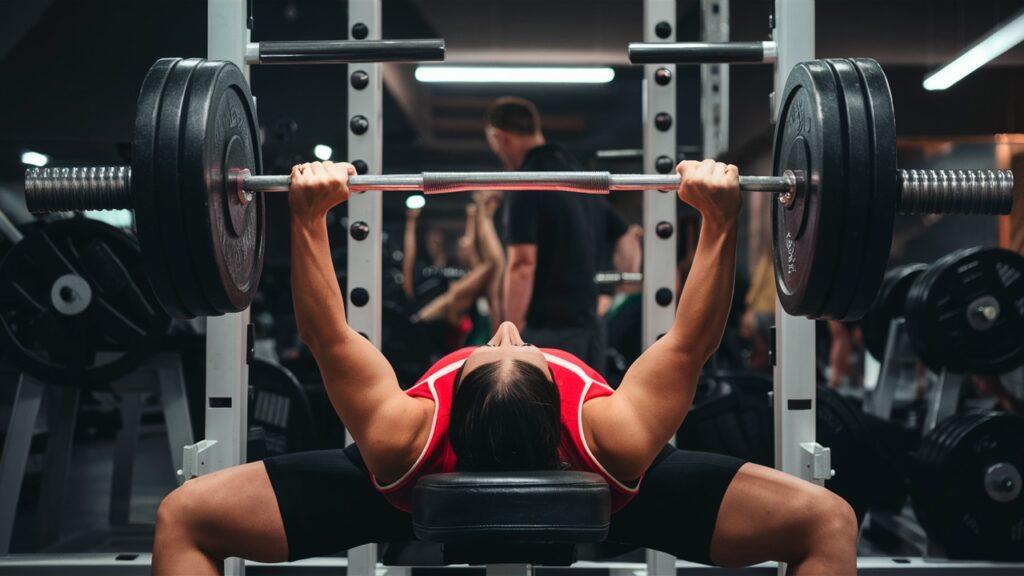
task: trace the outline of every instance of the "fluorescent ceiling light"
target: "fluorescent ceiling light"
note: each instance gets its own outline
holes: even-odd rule
[[[327,145],[319,144],[314,147],[314,156],[320,160],[325,161],[330,160],[333,153],[333,149]]]
[[[25,151],[21,156],[21,160],[23,164],[40,167],[45,166],[49,161],[49,156],[33,151]]]
[[[429,66],[418,66],[415,71],[415,77],[419,82],[436,83],[514,83],[595,84],[611,82],[616,75],[611,67],[520,67],[498,66],[453,66],[431,65]]]
[[[1024,40],[1024,11],[1021,11],[1007,22],[993,30],[962,52],[949,63],[926,76],[923,83],[923,87],[928,90],[945,90],[980,67],[1012,48]]]
[[[421,195],[411,195],[406,200],[406,207],[409,209],[419,209],[425,206],[425,197]]]

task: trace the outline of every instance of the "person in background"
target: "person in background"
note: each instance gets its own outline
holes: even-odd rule
[[[474,195],[471,203],[466,207],[467,221],[466,233],[459,241],[459,260],[468,265],[466,275],[448,285],[446,289],[420,306],[415,288],[415,265],[417,249],[416,230],[420,209],[408,209],[404,239],[403,287],[407,300],[415,308],[410,321],[420,328],[420,332],[426,340],[425,346],[441,345],[443,354],[465,345],[467,336],[479,328],[490,334],[490,320],[476,311],[478,298],[488,298],[487,309],[494,310],[498,306],[496,300],[498,278],[504,266],[504,254],[494,223],[494,216],[501,202],[501,194],[496,192],[481,192]],[[443,246],[432,245],[429,233],[426,244],[432,262],[439,262],[438,253],[443,254]]]
[[[503,318],[521,329],[525,340],[538,346],[563,348],[598,369],[603,367],[604,343],[597,317],[598,289],[593,280],[600,264],[601,245],[614,245],[614,258],[636,258],[642,248],[638,236],[627,233],[628,225],[603,197],[583,194],[554,194],[547,191],[517,191],[508,193],[505,212],[505,228],[507,259],[503,290]],[[561,147],[547,142],[542,131],[540,115],[533,103],[521,98],[503,97],[495,101],[487,112],[485,133],[490,148],[508,171],[549,171],[582,170],[580,163]]]

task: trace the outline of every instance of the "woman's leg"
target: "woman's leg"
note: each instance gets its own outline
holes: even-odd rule
[[[833,575],[853,575],[856,570],[856,543],[858,532],[856,516],[845,500],[824,488],[770,468],[748,463],[741,467],[730,484],[721,503],[711,543],[710,558],[715,564],[723,566],[743,566],[770,560],[788,562],[787,576],[828,574]]]
[[[263,462],[258,462],[234,467],[190,480],[167,496],[158,509],[153,555],[153,574],[217,575],[223,571],[223,559],[234,556],[265,562],[279,562],[288,560],[288,545],[276,497]]]
[[[412,540],[411,516],[394,508],[374,487],[357,447],[353,445],[348,448],[289,454],[231,468],[188,481],[165,498],[158,511],[153,566],[154,574],[219,574],[226,557],[237,557],[264,562],[281,562],[330,554],[367,543]]]
[[[695,452],[666,447],[648,470],[633,501],[612,516],[609,541],[656,549],[690,561],[725,566],[743,566],[766,561],[788,562],[790,575],[851,575],[855,573],[857,527],[855,515],[844,500],[825,489],[775,470],[718,454]]]

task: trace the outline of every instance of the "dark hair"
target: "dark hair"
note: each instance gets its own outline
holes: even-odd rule
[[[561,435],[560,399],[557,387],[538,366],[519,360],[491,362],[477,367],[462,378],[461,368],[456,377],[456,387],[451,406],[449,430],[450,440],[458,461],[458,469],[466,471],[495,471],[560,469],[558,450]]]
[[[535,105],[526,99],[515,97],[503,97],[494,101],[490,106],[487,112],[487,121],[489,125],[513,133],[531,135],[540,130],[541,122],[539,113]]]

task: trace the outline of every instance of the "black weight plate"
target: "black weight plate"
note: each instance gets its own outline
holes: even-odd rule
[[[157,181],[156,205],[158,209],[162,248],[171,274],[172,285],[183,305],[182,309],[173,311],[176,317],[184,318],[205,315],[211,312],[212,306],[205,298],[198,279],[194,264],[187,248],[189,233],[185,214],[181,206],[181,199],[190,183],[183,176],[185,160],[182,155],[183,139],[187,138],[185,117],[192,95],[193,75],[202,59],[185,59],[176,63],[169,75],[162,100],[158,125],[156,169]]]
[[[844,204],[841,213],[842,217],[835,219],[839,241],[839,252],[835,270],[821,316],[839,320],[849,319],[849,311],[857,291],[863,281],[861,273],[864,256],[865,237],[868,230],[868,216],[872,193],[873,160],[869,143],[871,132],[863,87],[859,73],[851,61],[842,59],[822,60],[831,70],[837,86],[836,97],[840,115],[840,123],[845,152],[843,159],[846,178],[841,190],[839,181],[827,191],[832,195],[842,194]]]
[[[939,457],[915,462],[912,484],[915,494],[927,484],[928,496],[922,499],[932,505],[926,510],[915,499],[914,508],[929,536],[941,545],[950,556],[1000,560],[1018,560],[1024,558],[1024,495],[1021,491],[1020,475],[1024,468],[1024,417],[1000,413],[990,413],[983,415],[971,414],[954,416],[948,430],[954,431],[939,441],[930,436],[924,441],[935,445],[931,449]]]
[[[877,359],[881,361],[884,355],[891,321],[904,316],[904,306],[907,294],[915,279],[921,275],[929,266],[922,263],[913,263],[895,267],[885,273],[873,304],[867,313],[861,320],[861,324],[866,348]]]
[[[923,323],[914,321],[910,318],[918,316],[924,313],[927,291],[937,274],[943,270],[951,261],[960,256],[963,250],[958,250],[941,257],[931,264],[911,285],[904,303],[904,316],[906,320],[905,326],[908,337],[918,356],[920,355],[914,342],[921,342],[925,347],[928,339],[934,336],[922,333]]]
[[[907,299],[907,326],[915,351],[924,363],[937,372],[943,368],[959,373],[1001,374],[1024,364],[1024,278],[1024,256],[1003,249],[978,247],[959,251],[941,258],[913,284]]]
[[[157,204],[158,196],[155,160],[157,156],[158,127],[164,87],[172,69],[181,59],[175,58],[165,58],[159,60],[151,67],[144,80],[138,97],[132,145],[132,190],[135,203],[134,210],[137,235],[146,258],[146,266],[152,288],[161,306],[170,314],[176,316],[189,316],[174,287],[174,275],[165,256],[166,248],[162,240],[160,221],[162,214]]]
[[[102,386],[130,372],[156,349],[169,324],[169,319],[159,307],[150,287],[139,245],[132,236],[114,227],[92,220],[77,218],[55,222],[27,236],[9,251],[0,267],[0,344],[10,360],[22,370],[45,382],[62,385],[85,386]],[[61,286],[72,290],[64,295]]]
[[[887,80],[880,65],[873,59],[858,58],[852,60],[861,77],[870,118],[868,124],[871,130],[867,141],[870,146],[868,154],[871,159],[873,184],[868,216],[868,230],[863,248],[864,256],[859,273],[859,281],[855,296],[847,313],[847,319],[861,318],[871,305],[888,263],[898,198],[897,179],[897,160],[895,118],[891,94]]]
[[[950,448],[949,439],[959,434],[959,430],[966,426],[972,426],[985,415],[977,413],[955,415],[942,421],[923,438],[918,449],[910,457],[909,479],[911,501],[919,522],[928,525],[934,523],[934,515],[941,512],[942,503],[941,498],[943,487],[940,483],[931,481],[929,477],[940,468],[944,453]]]
[[[843,214],[846,175],[843,171],[844,146],[835,80],[827,65],[817,60],[796,65],[789,76],[781,98],[780,114],[776,126],[773,153],[773,174],[781,175],[788,169],[805,175],[805,190],[799,194],[789,208],[777,202],[772,210],[773,254],[776,284],[780,300],[788,313],[813,318],[821,316],[836,267],[839,248],[838,231]]]
[[[245,168],[255,175],[262,173],[259,137],[259,128],[247,83],[240,70],[229,62],[203,61],[194,75],[188,106],[187,125],[182,135],[183,162],[181,200],[188,231],[188,247],[204,292],[214,311],[210,314],[237,312],[247,307],[254,298],[262,269],[265,241],[265,212],[263,194],[256,194],[248,204],[241,204],[235,190],[230,188],[227,174]]]

